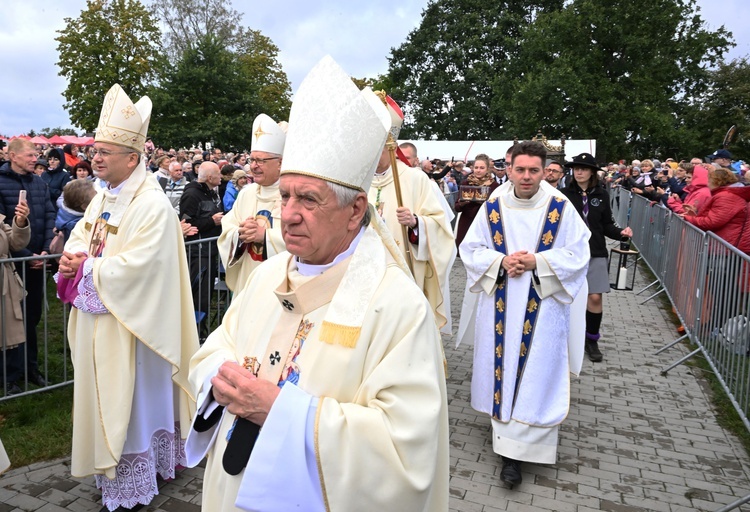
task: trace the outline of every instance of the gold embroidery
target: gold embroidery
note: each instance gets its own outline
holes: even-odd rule
[[[559,219],[560,215],[557,209],[553,209],[548,215],[548,220],[553,224],[557,223]]]
[[[532,327],[529,321],[527,320],[526,320],[523,327],[523,333],[524,335],[528,335],[531,332],[532,328]]]
[[[542,236],[542,241],[545,246],[549,246],[555,237],[552,235],[551,230],[549,230]]]
[[[504,310],[504,303],[502,299],[503,298],[499,298],[496,304],[497,311],[499,312],[503,312]]]
[[[493,198],[487,201],[487,202],[491,204],[493,204],[497,203],[497,198]]]
[[[538,307],[538,304],[534,298],[533,298],[528,302],[527,307],[527,311],[530,313],[534,312]]]
[[[496,380],[502,380],[502,369],[500,368],[496,368],[495,373]]]
[[[502,290],[504,288],[505,282],[504,280],[502,281],[498,284],[498,290]]]
[[[242,366],[246,369],[250,371],[253,375],[257,377],[259,370],[261,365],[257,358],[253,356],[254,357],[245,356]]]
[[[502,335],[503,333],[503,323],[504,322],[500,321],[496,324],[496,331],[498,335]]]
[[[498,232],[496,232],[493,238],[494,242],[499,246],[503,243],[503,236]]]
[[[121,110],[121,112],[125,118],[126,119],[128,119],[136,114],[132,106],[128,105],[127,107]]]
[[[520,349],[520,356],[523,357],[525,356],[527,352],[527,348],[524,342],[522,342]]]
[[[263,131],[261,127],[259,125],[256,131],[255,131],[253,135],[255,136],[256,140],[256,141],[263,135],[269,134],[269,132],[267,132]]]
[[[498,345],[496,348],[496,356],[499,357],[497,358],[502,357],[502,351],[503,353],[502,346],[503,345]]]
[[[496,391],[494,395],[494,398],[495,404],[500,404],[500,392],[498,391]]]
[[[500,218],[500,217],[499,213],[495,210],[494,210],[490,213],[489,217],[491,221],[493,224],[497,224],[499,222]]]

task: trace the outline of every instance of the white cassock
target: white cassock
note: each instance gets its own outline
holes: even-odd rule
[[[238,292],[253,270],[263,262],[264,246],[259,244],[246,245],[239,242],[239,226],[249,217],[253,217],[266,226],[264,243],[265,247],[265,260],[285,250],[281,229],[279,181],[269,186],[261,186],[255,183],[245,186],[239,193],[233,208],[222,218],[222,232],[217,242],[220,258],[226,272],[226,283],[230,290]]]
[[[437,325],[443,332],[449,332],[450,300],[445,284],[448,280],[450,270],[456,255],[455,240],[448,215],[442,204],[445,200],[441,193],[433,187],[434,181],[422,171],[407,166],[398,160],[399,174],[403,205],[417,215],[418,242],[414,244],[403,239],[401,226],[396,217],[397,201],[395,185],[391,168],[381,175],[375,174],[368,193],[368,200],[379,213],[405,257],[406,253],[405,245],[409,243],[412,260],[414,279],[425,295],[432,306]]]
[[[217,425],[201,434],[192,428],[186,446],[190,466],[198,463],[208,454],[201,507],[204,512],[246,510],[269,512],[294,510],[317,511],[446,511],[448,507],[448,436],[447,407],[441,343],[428,302],[405,271],[395,263],[374,229],[362,230],[349,249],[324,268],[300,264],[287,252],[270,259],[256,270],[234,300],[218,330],[213,332],[191,363],[190,379],[197,392],[200,415],[208,416],[216,402],[207,398],[211,379],[225,360],[234,361],[258,369],[259,378],[278,369],[279,377],[269,378],[283,387],[264,424],[246,467],[237,476],[230,476],[223,468],[222,460],[234,416],[226,411]]]
[[[573,206],[566,200],[556,238],[551,248],[541,253],[536,253],[551,198],[560,196],[543,185],[530,200],[516,198],[512,184],[497,188],[490,198],[498,198],[508,253],[525,250],[535,254],[539,282],[534,285],[541,299],[533,339],[522,374],[515,401],[508,399],[502,401],[500,420],[492,419],[494,452],[518,460],[541,463],[554,463],[556,459],[558,428],[567,415],[570,401],[570,371],[580,371],[584,335],[570,335],[572,325],[584,325],[585,307],[571,308],[576,296],[585,298],[586,273],[590,256],[588,242],[590,233]],[[474,358],[471,391],[471,406],[478,411],[492,414],[495,380],[495,292],[503,255],[495,250],[489,225],[487,206],[483,204],[460,247],[460,253],[467,272],[467,296],[459,330],[459,343],[464,339],[474,339]],[[507,279],[503,375],[513,376],[517,375],[522,333],[532,272],[525,272],[520,276]],[[504,378],[502,389],[503,397],[514,397],[515,378]],[[467,310],[466,305],[473,303],[475,308]]]

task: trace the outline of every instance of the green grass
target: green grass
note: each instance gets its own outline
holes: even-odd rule
[[[21,467],[36,462],[55,459],[71,455],[72,425],[73,389],[72,384],[60,388],[2,400],[2,388],[0,382],[0,437],[7,452],[13,467]],[[73,369],[64,338],[64,316],[63,305],[56,297],[55,283],[49,278],[47,288],[47,298],[48,306],[46,315],[48,356],[46,363],[50,383],[55,384],[73,379]],[[210,330],[216,329],[226,309],[227,296],[222,296],[223,301],[219,306],[215,292],[212,297]],[[44,373],[44,316],[38,327],[39,345],[39,368]],[[37,389],[31,385],[30,389]]]
[[[73,386],[69,385],[64,387],[10,400],[0,403],[0,428],[3,443],[13,467],[21,467],[36,462],[55,459],[70,455],[72,438],[72,423],[71,418],[73,398]]]

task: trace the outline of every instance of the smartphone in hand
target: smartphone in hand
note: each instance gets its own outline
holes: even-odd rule
[[[26,197],[27,191],[25,190],[21,190],[19,193],[19,203],[23,201],[26,201]]]

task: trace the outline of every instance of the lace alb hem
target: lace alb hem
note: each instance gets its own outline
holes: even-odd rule
[[[158,493],[157,474],[165,480],[175,478],[175,467],[187,465],[184,440],[181,439],[179,428],[176,424],[174,433],[163,430],[159,430],[152,435],[150,448],[146,452],[135,454],[123,454],[116,468],[116,477],[111,481],[103,475],[96,475],[96,486],[102,490],[102,502],[111,512],[119,507],[132,508],[138,504],[148,505]]]
[[[92,314],[102,314],[109,313],[108,309],[104,306],[99,297],[93,281],[93,270],[94,258],[87,258],[84,262],[83,276],[78,285],[78,291],[79,295],[74,299],[73,305],[81,311]]]

